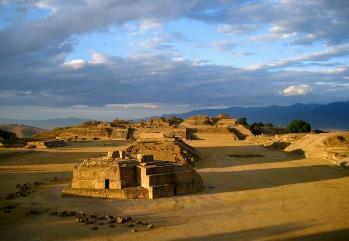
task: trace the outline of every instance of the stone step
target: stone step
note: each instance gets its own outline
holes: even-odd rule
[[[186,171],[183,171],[168,173],[154,174],[150,175],[146,175],[143,181],[142,182],[142,186],[145,187],[155,186],[169,184],[175,183],[179,180],[181,182],[191,182],[193,178],[192,172],[190,170]]]

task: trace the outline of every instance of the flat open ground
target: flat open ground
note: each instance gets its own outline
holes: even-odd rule
[[[211,137],[205,140],[192,141],[189,143],[197,148],[202,159],[197,165],[198,170],[203,177],[205,187],[203,191],[197,194],[152,200],[110,200],[70,197],[60,197],[61,189],[70,182],[73,166],[84,158],[101,156],[114,147],[105,147],[99,142],[73,145],[65,148],[39,151],[6,157],[0,157],[0,208],[10,205],[17,207],[9,213],[0,212],[0,234],[1,240],[116,240],[179,240],[184,241],[219,240],[349,240],[349,170],[334,166],[329,162],[319,159],[305,159],[270,150],[241,141],[232,141],[228,139]],[[139,232],[133,233],[124,223],[111,228],[107,225],[100,225],[97,230],[91,230],[89,225],[79,223],[72,217],[51,216],[47,214],[48,210],[72,210],[105,215],[130,216],[153,224],[155,228],[147,231],[143,225],[135,227]],[[45,183],[34,188],[35,192],[26,197],[4,200],[5,195],[16,191],[16,184],[38,181]],[[44,214],[25,214],[30,210],[44,211]],[[116,143],[120,146],[125,145],[124,141]]]

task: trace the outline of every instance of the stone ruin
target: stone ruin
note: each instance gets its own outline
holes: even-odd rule
[[[153,138],[146,139],[141,139],[128,146],[125,150],[126,155],[131,158],[136,158],[137,154],[149,155],[153,155],[155,159],[160,160],[166,160],[172,162],[184,164],[194,166],[196,162],[200,160],[200,158],[195,148],[189,145],[179,138],[158,138],[160,139]]]
[[[202,189],[203,181],[200,175],[193,169],[187,165],[165,161],[155,160],[152,155],[146,155],[138,154],[136,159],[126,157],[125,152],[121,151],[110,151],[106,157],[89,159],[85,160],[74,167],[73,174],[72,184],[63,190],[63,195],[72,195],[89,197],[110,198],[124,199],[147,198],[151,199],[174,196],[184,194],[197,192]]]
[[[44,141],[31,141],[27,143],[26,148],[33,148],[44,149],[51,148],[62,147],[66,145],[64,141],[62,140],[46,140]]]

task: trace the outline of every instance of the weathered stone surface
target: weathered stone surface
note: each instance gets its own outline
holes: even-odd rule
[[[202,179],[197,172],[187,165],[180,164],[163,161],[154,161],[152,155],[140,155],[138,156],[141,161],[112,158],[113,154],[109,154],[107,158],[98,158],[85,160],[74,168],[73,175],[72,185],[63,189],[63,194],[68,195],[74,195],[105,198],[117,198],[121,199],[132,198],[155,198],[172,196],[180,194],[190,193],[200,191],[202,187]],[[120,222],[119,217],[116,222]],[[103,216],[101,219],[105,219]]]

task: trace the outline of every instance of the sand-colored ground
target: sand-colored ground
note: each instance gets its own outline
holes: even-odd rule
[[[199,194],[152,200],[111,200],[65,197],[60,196],[62,188],[69,183],[73,166],[84,158],[100,156],[113,147],[106,147],[100,144],[95,148],[93,143],[82,145],[77,144],[58,149],[44,150],[0,159],[0,208],[10,205],[18,206],[9,213],[0,212],[0,240],[164,240],[196,241],[209,240],[349,240],[349,170],[341,168],[321,159],[302,159],[280,152],[272,151],[241,141],[233,141],[226,138],[208,138],[204,140],[189,141],[191,145],[197,147],[202,160],[197,164],[198,170],[203,177],[205,189]],[[131,232],[132,228],[128,227],[123,223],[113,228],[103,225],[98,226],[98,230],[91,230],[89,226],[78,223],[71,217],[50,216],[46,212],[50,209],[83,211],[98,214],[125,215],[151,223],[156,227],[148,231],[141,225],[136,227],[138,233]],[[3,197],[16,190],[16,184],[35,181],[45,182],[44,184],[34,188],[35,192],[26,197],[6,201]],[[31,209],[45,212],[42,214],[25,214]],[[125,145],[121,141],[116,145]]]

